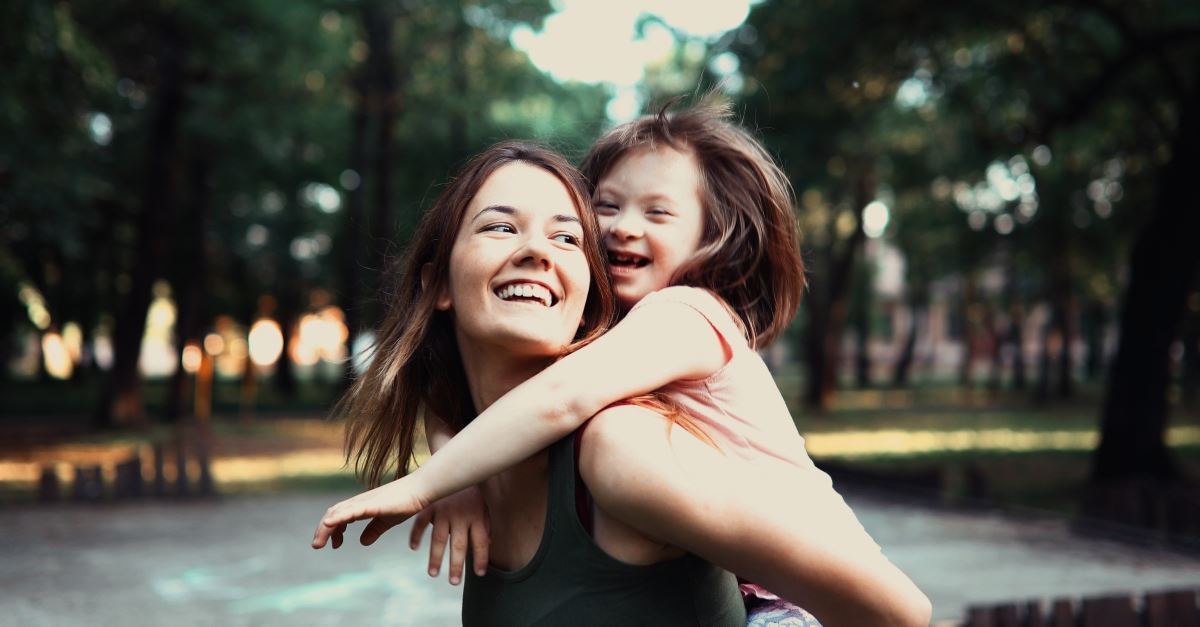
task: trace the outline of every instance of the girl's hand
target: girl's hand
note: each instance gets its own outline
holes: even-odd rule
[[[428,571],[430,576],[436,577],[442,565],[447,539],[450,545],[450,557],[449,582],[457,586],[461,581],[468,548],[470,546],[473,559],[473,569],[478,576],[486,575],[490,539],[489,514],[481,493],[477,487],[472,486],[450,496],[439,500],[419,513],[414,522],[410,536],[410,548],[416,550],[419,546],[426,527],[432,522],[431,540]]]
[[[334,550],[342,546],[344,533],[348,524],[359,520],[372,519],[360,536],[360,543],[368,547],[386,531],[424,509],[427,505],[417,492],[413,474],[404,477],[336,504],[328,509],[318,525],[312,543],[313,549],[321,549],[331,537]]]

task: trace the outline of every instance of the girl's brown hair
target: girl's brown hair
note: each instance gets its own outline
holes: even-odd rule
[[[346,457],[353,461],[358,478],[371,486],[378,486],[393,463],[396,478],[406,474],[413,456],[415,427],[421,410],[431,412],[457,431],[471,421],[476,414],[455,338],[452,313],[436,310],[437,295],[447,288],[451,251],[469,204],[489,176],[504,165],[520,162],[544,169],[564,183],[580,215],[584,234],[580,244],[590,267],[591,281],[579,334],[569,351],[598,337],[611,326],[617,311],[599,242],[599,231],[586,194],[586,186],[579,172],[560,155],[535,144],[511,141],[497,144],[469,161],[422,218],[401,261],[390,273],[392,285],[387,311],[377,333],[371,364],[333,408],[334,417],[346,417]],[[422,269],[430,268],[422,281]]]
[[[763,348],[778,338],[796,314],[806,283],[793,204],[792,188],[786,176],[758,140],[731,120],[729,105],[704,104],[669,113],[675,99],[661,108],[659,112],[616,127],[597,140],[580,165],[592,192],[603,177],[630,152],[664,145],[695,157],[701,176],[700,198],[705,214],[700,249],[673,276],[670,284],[700,287],[716,293],[737,315],[753,348]]]

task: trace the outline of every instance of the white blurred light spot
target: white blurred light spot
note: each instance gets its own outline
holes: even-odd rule
[[[327,214],[332,214],[337,212],[341,207],[341,197],[337,190],[330,186],[322,183],[312,183],[304,186],[303,196],[305,200],[309,205],[314,207]]]
[[[995,230],[1001,235],[1008,235],[1013,231],[1015,224],[1013,216],[1009,214],[1002,214],[997,216],[994,222]]]
[[[94,142],[99,145],[106,146],[111,142],[113,134],[112,131],[112,122],[110,117],[103,113],[99,112],[91,114],[89,122],[89,131]]]
[[[1045,145],[1039,145],[1034,150],[1032,154],[1033,161],[1040,166],[1046,166],[1052,161],[1052,154],[1050,148]]]
[[[896,103],[902,108],[913,109],[918,108],[925,104],[928,100],[928,90],[924,82],[914,77],[905,80],[900,86],[897,91],[895,99]]]
[[[725,76],[738,71],[740,67],[740,61],[738,57],[731,52],[724,52],[713,57],[709,63],[709,67],[716,75]]]
[[[217,333],[210,333],[204,338],[203,345],[206,352],[211,355],[221,355],[225,348],[225,342],[223,337]]]
[[[263,246],[267,241],[269,236],[269,232],[267,228],[260,224],[253,224],[247,229],[246,238],[247,243],[253,246]]]
[[[863,210],[863,228],[865,233],[868,237],[873,239],[881,237],[885,231],[890,219],[890,215],[889,208],[883,203],[879,201],[873,201],[866,206]]]
[[[283,349],[283,338],[280,326],[276,321],[264,318],[257,321],[253,324],[249,333],[249,351],[251,360],[256,366],[265,367],[274,364],[279,358]]]
[[[24,282],[19,284],[18,291],[18,299],[25,305],[28,318],[39,330],[46,330],[49,326],[51,321],[51,317],[41,293],[30,283]]]
[[[539,32],[523,25],[513,28],[510,41],[514,47],[526,53],[536,66],[560,82],[610,83],[619,90],[613,98],[621,98],[620,88],[633,88],[643,77],[647,66],[668,60],[676,46],[676,30],[681,36],[711,40],[741,25],[747,17],[752,0],[728,0],[712,3],[699,3],[680,0],[611,0],[603,3],[592,0],[562,0],[556,4],[557,11],[545,19]],[[631,120],[629,102],[609,106],[612,121]],[[719,61],[715,73],[730,65],[730,61]],[[725,87],[732,90],[741,86],[730,84]]]
[[[356,374],[360,376],[369,368],[376,348],[374,344],[374,333],[368,330],[357,335],[352,342],[352,358],[353,368]]]
[[[51,332],[42,335],[42,351],[46,372],[53,377],[59,379],[70,379],[74,366],[62,337],[57,333]]]
[[[346,169],[339,175],[339,183],[344,190],[351,191],[355,190],[361,185],[361,177],[354,169]]]
[[[282,193],[272,190],[264,194],[261,201],[262,209],[269,214],[273,214],[282,210],[285,204],[285,199]]]
[[[979,231],[983,229],[986,225],[989,218],[985,212],[976,210],[968,213],[968,225],[972,230]]]
[[[188,344],[182,352],[181,359],[182,365],[185,371],[190,374],[194,374],[199,371],[202,361],[202,352],[199,346],[194,344]]]
[[[74,322],[68,322],[63,326],[62,336],[64,344],[73,363],[77,364],[81,361],[83,346],[83,336],[81,326]]]
[[[609,101],[606,107],[606,113],[609,119],[618,123],[628,121],[634,119],[638,114],[641,109],[642,104],[639,92],[633,88],[623,88]]]

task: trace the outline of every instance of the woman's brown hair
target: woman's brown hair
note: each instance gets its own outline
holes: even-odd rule
[[[378,332],[370,365],[334,407],[333,416],[346,418],[346,457],[354,462],[358,478],[373,487],[379,485],[393,463],[397,479],[407,473],[413,454],[416,425],[421,410],[431,412],[457,431],[476,417],[454,332],[452,313],[436,309],[436,296],[447,287],[451,251],[469,204],[489,176],[504,165],[520,162],[544,169],[564,183],[580,215],[584,233],[581,243],[591,274],[591,286],[586,300],[581,328],[569,351],[598,337],[610,327],[617,311],[600,246],[599,231],[586,194],[586,186],[579,172],[560,155],[535,144],[511,141],[497,144],[470,160],[452,180],[418,224],[405,255],[390,273],[392,284],[387,311]],[[430,268],[422,280],[422,268]]]
[[[753,348],[763,348],[779,337],[795,315],[806,284],[796,218],[793,211],[793,192],[786,176],[758,140],[732,121],[728,105],[702,104],[675,112],[668,112],[675,100],[662,107],[659,112],[616,127],[597,140],[580,165],[592,192],[604,176],[631,152],[663,145],[695,157],[701,176],[700,198],[705,214],[700,249],[672,277],[671,284],[705,288],[719,296],[737,315]]]

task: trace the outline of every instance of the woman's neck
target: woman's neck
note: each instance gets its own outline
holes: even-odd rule
[[[460,350],[463,366],[472,400],[477,412],[481,412],[508,392],[544,369],[553,362],[554,358],[515,356],[508,348],[472,347],[472,350]]]

